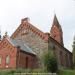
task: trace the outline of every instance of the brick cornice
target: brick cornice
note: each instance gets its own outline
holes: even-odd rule
[[[28,22],[21,22],[20,26],[16,29],[16,30],[11,36],[11,38],[15,38],[15,37],[19,32],[21,29],[21,28],[25,28],[25,27],[30,30],[37,35],[44,40],[45,36],[46,37],[45,33],[40,30]]]

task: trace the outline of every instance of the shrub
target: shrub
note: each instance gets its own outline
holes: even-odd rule
[[[48,72],[52,72],[52,73],[57,71],[58,70],[56,57],[54,55],[52,51],[49,51],[43,55],[43,59],[44,65],[45,65]]]

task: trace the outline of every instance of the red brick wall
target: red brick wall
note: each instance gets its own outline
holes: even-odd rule
[[[25,52],[21,51],[19,51],[18,56],[17,60],[18,58],[17,66],[19,68],[34,68],[38,65],[36,65],[37,60],[35,55],[29,54]],[[28,58],[28,61],[25,59]],[[26,64],[26,62],[27,62],[27,63]],[[27,65],[27,66],[26,67],[26,65]]]
[[[4,68],[2,69],[9,68],[33,68],[37,66],[36,63],[37,61],[35,60],[37,60],[35,55],[27,53],[26,52],[19,49],[20,48],[15,47],[5,38],[1,41],[0,46],[0,56],[2,57],[2,61],[0,65],[0,68]],[[10,63],[8,64],[6,64],[6,56],[9,55],[10,57]],[[25,59],[28,58],[28,61]],[[27,62],[27,63],[26,64],[26,62]],[[26,67],[26,65],[27,65],[27,66]]]
[[[50,31],[51,35],[52,39],[53,38],[62,45],[63,45],[63,35],[62,30],[59,26],[59,28],[55,25],[54,24],[51,28],[51,33]]]
[[[17,49],[8,42],[9,41],[5,39],[4,38],[0,44],[0,56],[2,56],[2,63],[0,64],[0,68],[6,68],[7,65],[8,67],[9,68],[15,68],[16,66],[16,55]],[[6,64],[6,56],[9,55],[10,57],[10,63],[8,64]]]

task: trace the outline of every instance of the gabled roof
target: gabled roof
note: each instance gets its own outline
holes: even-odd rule
[[[48,41],[51,40],[60,47],[62,48],[68,52],[72,54],[72,52],[71,52],[58,42],[54,39],[51,37],[50,33],[45,33],[46,37],[45,39]]]
[[[59,46],[68,52],[72,54],[72,52],[71,52],[66,48],[54,39],[53,39],[50,35],[48,40],[51,39],[53,41]]]
[[[27,28],[30,29],[31,31],[34,32],[36,35],[40,36],[42,39],[48,42],[50,37],[52,40],[55,41],[55,43],[56,43],[69,52],[71,52],[67,50],[64,46],[62,46],[60,43],[57,42],[55,39],[52,38],[50,35],[50,33],[45,33],[40,30],[28,22],[26,18],[22,19],[22,21],[20,25],[12,35],[11,37],[12,39],[11,40],[13,44],[15,44],[15,45],[20,45],[21,46],[21,45],[23,46],[23,47],[20,47],[24,49],[24,46],[26,46],[26,48],[28,48],[29,50],[28,51],[35,54],[34,52],[31,52],[32,50],[28,48],[28,46],[26,44],[24,45],[23,41],[22,40],[13,39],[15,35],[15,37],[19,30],[21,30],[21,27],[26,26]],[[58,21],[58,19],[57,19],[56,14],[54,15],[53,25],[55,25],[61,28],[61,27]],[[23,45],[22,45],[23,42]],[[15,42],[15,41],[17,41]],[[26,20],[25,20],[26,19]],[[19,43],[18,43],[19,42]],[[31,50],[31,51],[30,51]]]
[[[6,38],[13,46],[18,47],[19,46],[21,50],[26,52],[29,53],[36,55],[36,53],[32,51],[32,49],[27,46],[26,43],[19,39],[13,39],[6,37]]]
[[[22,21],[20,25],[16,30],[11,36],[11,38],[15,38],[13,37],[17,35],[16,34],[20,31],[22,27],[26,27],[37,35],[41,37],[43,40],[45,36],[44,32],[43,32],[31,24],[27,21],[26,21],[25,17],[23,20],[22,18]]]
[[[20,46],[20,49],[26,52],[30,53],[35,54],[32,50],[32,49],[27,46],[26,43],[19,39],[10,39],[11,42],[16,46]]]

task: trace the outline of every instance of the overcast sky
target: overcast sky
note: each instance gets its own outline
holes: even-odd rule
[[[52,21],[54,16],[54,13],[56,13],[58,19],[63,31],[64,43],[66,48],[68,48],[71,52],[72,50],[72,46],[73,38],[75,34],[75,0],[0,0],[0,25],[1,33],[3,36],[6,31],[7,31],[9,36],[11,36],[11,35],[16,29],[20,24],[21,23],[21,19],[27,17],[31,18],[30,19],[30,23],[31,23],[35,26],[37,27],[44,32],[50,32],[50,29],[52,25]]]

